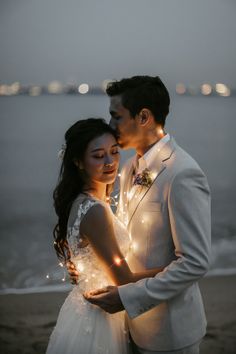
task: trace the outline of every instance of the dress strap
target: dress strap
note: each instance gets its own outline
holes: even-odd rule
[[[96,204],[102,204],[99,200],[87,198],[86,199],[79,203],[77,214],[75,221],[72,226],[68,226],[67,231],[67,239],[70,250],[72,254],[72,256],[74,256],[78,255],[80,246],[81,235],[80,234],[80,224],[84,217],[90,209],[90,208]]]

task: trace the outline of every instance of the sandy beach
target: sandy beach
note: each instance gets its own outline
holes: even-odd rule
[[[41,354],[45,353],[48,340],[51,332],[55,324],[58,313],[67,293],[54,292],[50,293],[42,293],[18,295],[0,295],[0,350],[1,354]],[[201,345],[201,354],[236,354],[236,276],[221,276],[219,277],[208,277],[201,280],[200,285],[206,311],[208,322],[208,326],[207,333]]]

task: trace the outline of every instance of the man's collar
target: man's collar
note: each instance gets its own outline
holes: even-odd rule
[[[137,171],[138,173],[142,172],[145,168],[150,168],[152,165],[154,160],[156,160],[157,155],[168,141],[170,140],[170,136],[171,135],[167,134],[166,135],[153,145],[143,156],[136,160],[137,162]]]

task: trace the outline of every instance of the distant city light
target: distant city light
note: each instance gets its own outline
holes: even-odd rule
[[[32,96],[39,96],[41,94],[42,90],[40,86],[33,86],[29,88],[29,95]]]
[[[191,85],[188,87],[188,91],[190,95],[197,95],[199,92],[199,88],[197,86]]]
[[[49,83],[48,88],[48,92],[52,94],[59,94],[63,92],[63,87],[62,83],[61,83],[58,81],[53,81]]]
[[[85,83],[78,85],[75,81],[65,84],[57,80],[52,81],[47,85],[42,85],[34,84],[36,85],[23,84],[17,81],[9,84],[1,82],[0,85],[0,96],[7,96],[26,95],[30,96],[51,95],[76,95],[81,94],[83,95],[88,93],[91,95],[95,95],[105,93],[108,84],[115,81],[113,80],[107,79],[98,85],[89,85]],[[209,83],[204,83],[201,85],[186,85],[182,82],[176,84],[175,90],[176,94],[181,95],[185,95],[198,96],[201,94],[207,96],[219,96],[223,97],[234,96],[236,95],[236,90],[234,87],[232,88],[222,83],[211,84]]]
[[[202,85],[201,88],[201,93],[204,95],[210,95],[212,92],[212,86],[209,84],[206,83]]]
[[[78,92],[81,94],[85,94],[88,93],[89,89],[89,85],[85,83],[81,84],[78,88]]]
[[[224,96],[225,97],[230,96],[231,92],[229,88],[224,84],[220,83],[217,83],[215,86],[216,91],[220,96]]]
[[[178,83],[176,86],[176,93],[177,93],[181,95],[186,93],[186,88],[184,84],[182,83]]]

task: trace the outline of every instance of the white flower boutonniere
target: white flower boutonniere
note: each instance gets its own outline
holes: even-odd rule
[[[146,168],[140,173],[136,174],[134,180],[133,185],[139,185],[144,186],[148,188],[150,187],[153,181],[152,175],[151,171],[147,168]]]

